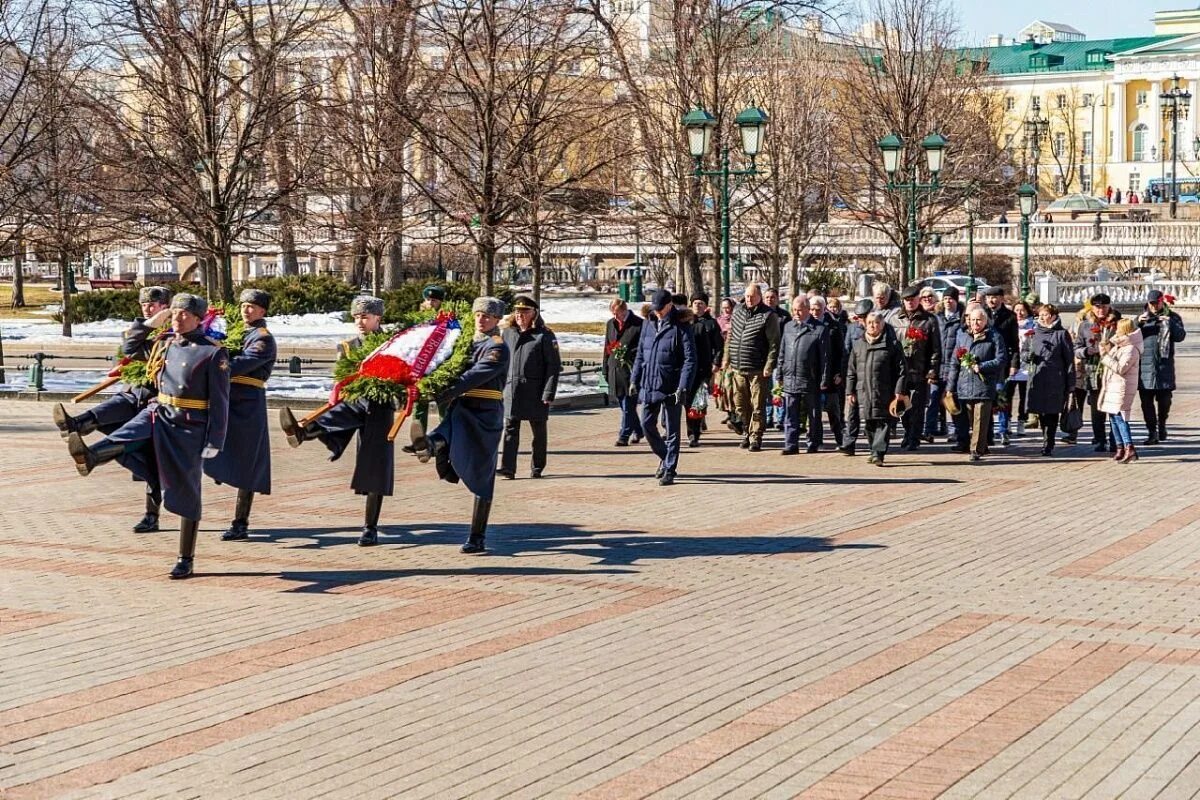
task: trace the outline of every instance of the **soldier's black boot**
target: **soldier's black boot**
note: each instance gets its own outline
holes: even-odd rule
[[[170,579],[185,579],[191,577],[193,573],[193,565],[199,520],[181,518],[180,525],[179,556],[176,564],[169,574]]]
[[[79,433],[72,432],[68,437],[68,450],[75,463],[80,475],[86,476],[98,465],[112,460],[123,453],[125,448],[123,444],[107,442],[103,440],[95,446],[89,447],[82,439]]]
[[[142,519],[133,526],[132,530],[137,533],[154,532],[159,530],[159,519],[161,496],[157,490],[148,490],[145,494],[145,513]]]
[[[435,464],[436,471],[440,479],[452,483],[458,483],[461,479],[453,468],[450,458],[449,444],[443,439],[439,437],[430,437],[429,441]]]
[[[66,412],[65,407],[62,403],[57,403],[53,410],[53,420],[62,438],[66,438],[72,433],[77,433],[82,436],[94,432],[97,428],[97,421],[91,411],[86,411],[76,417],[72,417]]]
[[[357,544],[362,547],[377,545],[378,532],[377,527],[384,495],[376,493],[367,494],[364,525]]]
[[[298,447],[310,437],[313,431],[313,426],[301,426],[289,408],[284,407],[280,409],[280,424],[290,446],[294,448]]]
[[[239,489],[235,510],[234,518],[229,528],[221,536],[221,541],[231,541],[244,540],[248,538],[248,522],[254,495],[252,491],[244,489]]]
[[[476,496],[474,502],[473,515],[468,540],[461,546],[461,552],[468,554],[481,554],[486,553],[485,540],[485,534],[492,501],[482,499]]]
[[[427,463],[432,455],[429,438],[427,438],[424,421],[414,417],[410,423],[410,431],[411,445],[401,448],[406,452],[414,454],[421,463]]]

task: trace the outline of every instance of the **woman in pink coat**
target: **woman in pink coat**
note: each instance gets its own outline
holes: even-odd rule
[[[1108,414],[1113,437],[1117,447],[1114,459],[1121,463],[1132,463],[1138,457],[1133,444],[1129,423],[1134,399],[1137,395],[1140,359],[1144,348],[1142,335],[1131,319],[1121,319],[1117,324],[1116,333],[1111,339],[1100,346],[1103,375],[1097,406],[1098,410]]]

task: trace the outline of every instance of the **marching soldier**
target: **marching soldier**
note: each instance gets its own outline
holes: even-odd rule
[[[550,405],[555,397],[561,364],[557,340],[553,332],[546,327],[533,298],[521,294],[514,299],[511,324],[503,329],[502,338],[510,353],[509,371],[504,393],[505,424],[500,468],[498,474],[508,479],[515,477],[517,455],[519,447],[521,421],[528,421],[532,432],[532,461],[531,478],[540,478],[545,468],[547,453],[547,425]]]
[[[230,386],[228,431],[225,448],[215,457],[204,462],[204,472],[219,484],[228,484],[239,489],[233,521],[221,538],[225,541],[242,540],[248,538],[248,525],[254,494],[271,494],[271,462],[265,390],[276,359],[276,343],[267,328],[265,319],[270,305],[270,293],[256,289],[244,289],[239,297],[241,317],[247,326],[241,354],[232,357],[229,362]]]
[[[485,534],[494,491],[496,457],[504,429],[504,390],[509,364],[509,350],[498,331],[498,324],[505,311],[504,302],[492,296],[475,299],[473,306],[476,330],[469,368],[435,400],[447,407],[447,415],[426,440],[423,427],[417,419],[413,421],[412,436],[420,457],[432,451],[439,477],[451,483],[462,481],[475,496],[472,520],[468,538],[461,549],[463,553],[485,553]]]
[[[112,433],[136,416],[155,397],[155,389],[150,386],[135,386],[129,385],[102,402],[75,417],[70,417],[62,403],[54,405],[53,418],[63,439],[74,433],[84,436],[96,431],[106,434]],[[169,289],[161,286],[142,287],[139,293],[139,302],[143,316],[136,318],[123,334],[120,348],[122,356],[138,361],[147,361],[157,341],[156,331],[168,323],[171,314]],[[133,532],[157,532],[161,500],[161,491],[155,479],[146,482],[144,517],[133,526]]]
[[[362,398],[341,402],[306,426],[301,427],[291,411],[285,407],[280,412],[281,425],[291,447],[298,447],[309,439],[318,438],[331,452],[330,461],[340,458],[357,432],[357,452],[351,487],[357,494],[366,495],[365,519],[358,546],[374,546],[378,540],[378,524],[384,496],[392,495],[394,480],[394,445],[386,439],[394,418],[394,406]],[[359,296],[352,302],[351,313],[360,333],[359,337],[344,341],[339,346],[339,355],[347,355],[362,345],[363,337],[380,330],[385,302],[377,297]]]
[[[206,337],[200,326],[208,305],[202,297],[181,293],[171,301],[171,322],[174,333],[165,339],[166,345],[148,361],[148,369],[158,393],[146,407],[124,425],[89,448],[76,431],[69,435],[68,448],[80,474],[87,475],[99,464],[116,459],[142,480],[156,479],[163,488],[163,506],[180,517],[179,559],[169,575],[174,579],[189,578],[193,573],[193,561],[201,509],[202,460],[214,457],[225,444],[229,399],[229,363],[225,349]]]

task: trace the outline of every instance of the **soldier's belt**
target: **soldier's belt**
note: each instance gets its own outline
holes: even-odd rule
[[[177,397],[169,395],[160,392],[157,396],[158,403],[168,405],[183,409],[200,410],[207,410],[209,407],[209,402],[205,400]]]
[[[503,392],[499,390],[487,389],[472,389],[463,393],[462,397],[500,401],[503,401]]]
[[[265,389],[266,385],[266,381],[248,376],[232,376],[230,379],[231,384],[236,384],[248,386],[256,388]]]

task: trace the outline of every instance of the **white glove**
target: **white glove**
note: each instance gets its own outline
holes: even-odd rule
[[[219,452],[219,449],[209,446],[207,446],[202,450],[201,455],[201,459],[209,459],[216,456]]]

